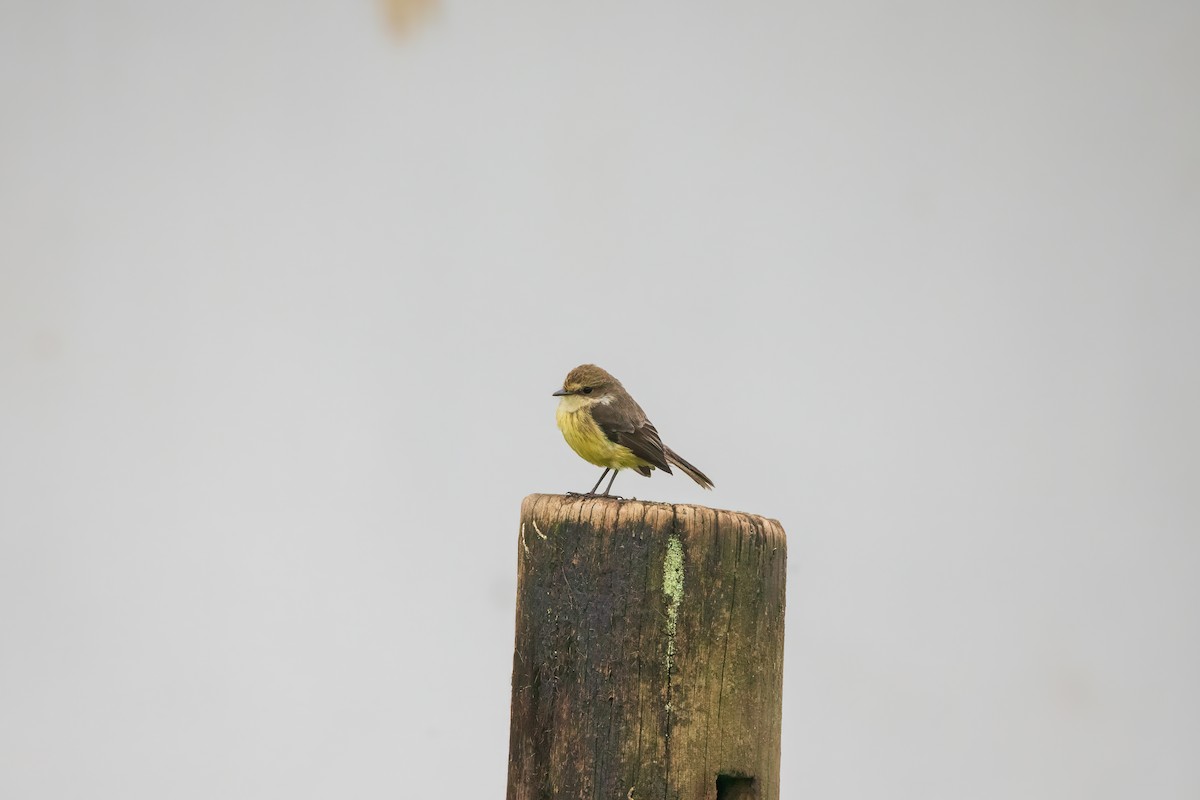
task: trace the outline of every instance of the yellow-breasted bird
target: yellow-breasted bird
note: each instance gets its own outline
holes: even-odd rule
[[[657,431],[642,409],[615,377],[600,367],[590,364],[584,364],[572,369],[565,378],[562,388],[552,394],[561,398],[556,413],[557,425],[571,448],[586,461],[605,468],[593,489],[584,496],[596,496],[596,490],[610,470],[614,473],[602,496],[608,496],[618,471],[632,468],[645,476],[650,476],[653,469],[658,468],[670,474],[672,465],[679,468],[703,488],[710,489],[714,485],[709,478],[663,443]]]

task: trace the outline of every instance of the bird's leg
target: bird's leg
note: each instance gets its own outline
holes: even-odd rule
[[[608,485],[605,491],[603,496],[609,496],[611,489],[619,470],[614,469]],[[599,483],[597,483],[598,488]]]
[[[567,496],[583,497],[593,497],[597,496],[597,489],[604,478],[609,472],[611,468],[605,468],[592,490],[586,493],[567,492]],[[615,479],[616,472],[614,469],[613,474],[613,478]],[[610,480],[610,488],[612,482]]]

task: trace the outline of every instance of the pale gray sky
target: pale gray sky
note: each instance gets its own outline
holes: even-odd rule
[[[1200,795],[1200,422],[1200,5],[1189,2],[1102,3],[444,3],[427,23],[398,39],[376,5],[214,2],[2,3],[0,15],[0,796],[18,798],[485,798],[504,794],[518,504],[526,493],[587,489],[597,476],[556,433],[551,394],[571,366],[593,360],[622,378],[672,445],[717,482],[709,494],[680,477],[621,475],[615,489],[645,499],[702,503],[778,517],[789,533],[790,556],[782,782],[784,798],[1194,798]]]

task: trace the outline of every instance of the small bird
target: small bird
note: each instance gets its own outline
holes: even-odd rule
[[[614,376],[596,365],[585,364],[572,369],[565,378],[562,388],[552,394],[561,398],[556,413],[557,425],[571,448],[586,461],[605,468],[593,489],[582,496],[592,497],[610,470],[613,474],[602,496],[608,497],[618,471],[631,468],[649,477],[653,469],[658,468],[670,474],[672,465],[677,466],[703,488],[710,489],[714,485],[709,478],[663,443],[657,431],[642,409]]]

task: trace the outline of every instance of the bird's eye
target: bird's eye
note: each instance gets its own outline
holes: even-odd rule
[[[585,387],[581,390],[584,394],[588,394],[592,393],[593,389],[592,387]]]

